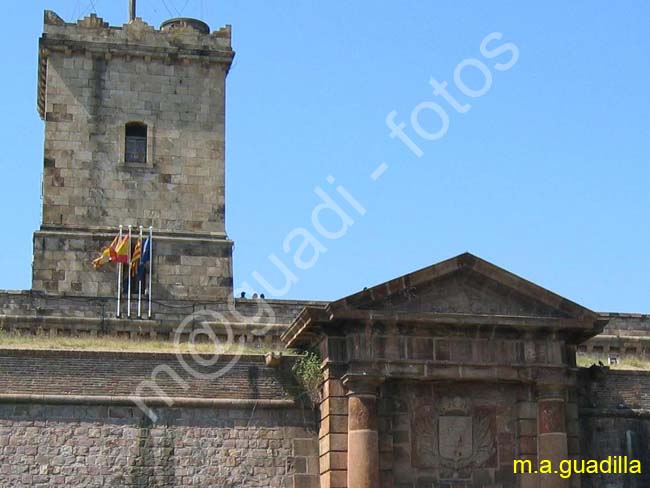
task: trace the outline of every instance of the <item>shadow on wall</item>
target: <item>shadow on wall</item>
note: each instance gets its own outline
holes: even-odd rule
[[[144,416],[140,420],[138,427],[137,452],[130,467],[130,486],[136,488],[152,488],[172,486],[177,486],[175,473],[174,442],[173,432],[165,426],[156,427],[159,438],[155,441],[152,434],[152,423],[148,416]]]
[[[613,371],[605,367],[592,366],[580,370],[580,436],[583,459],[605,459],[610,456],[625,456],[629,459],[641,460],[642,474],[582,474],[582,488],[645,488],[650,486],[650,422],[650,372],[630,371]]]

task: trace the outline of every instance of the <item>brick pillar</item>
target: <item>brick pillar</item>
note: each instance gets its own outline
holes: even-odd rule
[[[341,381],[332,369],[328,368],[324,371],[325,377],[322,389],[321,418],[319,437],[320,472],[321,488],[347,488],[347,432],[348,428],[347,403],[344,388]]]
[[[379,488],[379,449],[377,399],[377,388],[383,380],[379,378],[359,375],[345,375],[344,384],[348,390],[348,469],[347,484],[348,488]]]
[[[581,459],[580,433],[578,403],[577,393],[575,387],[573,387],[568,390],[568,396],[566,410],[568,454],[570,459]],[[571,488],[581,488],[581,476],[572,476],[570,479],[570,484]]]
[[[537,393],[538,411],[538,452],[539,460],[550,460],[553,464],[554,469],[558,469],[560,461],[568,458],[568,450],[566,422],[566,389],[562,386],[551,386],[539,385]],[[554,474],[540,475],[540,488],[569,488],[569,480]]]
[[[517,407],[517,431],[519,447],[518,450],[518,459],[527,460],[531,461],[534,470],[538,466],[537,450],[537,430],[538,408],[536,400],[536,395],[533,387],[523,386],[519,392]],[[519,481],[518,488],[539,488],[539,477],[533,473],[520,474],[517,475]]]

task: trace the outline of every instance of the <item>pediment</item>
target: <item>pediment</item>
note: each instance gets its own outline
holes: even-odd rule
[[[372,301],[366,304],[360,304],[359,308],[386,311],[420,313],[452,313],[498,315],[547,317],[570,318],[568,314],[514,290],[506,287],[495,281],[468,270],[462,270],[422,286],[412,286],[398,293],[389,295],[377,301]]]
[[[585,308],[473,255],[467,253],[376,286],[332,303],[332,310],[340,309],[373,310],[387,312],[424,313],[447,313],[560,318],[565,319],[580,319],[597,314]]]
[[[503,326],[504,330],[553,331],[553,338],[559,330],[570,344],[577,344],[601,332],[606,322],[599,314],[469,253],[466,253],[364,290],[326,305],[305,307],[283,334],[282,339],[288,347],[313,346],[324,333],[336,335],[343,331],[362,330],[365,338],[370,324],[380,324],[380,328],[390,323],[408,327],[430,328],[445,327],[461,327],[464,331],[468,327]]]

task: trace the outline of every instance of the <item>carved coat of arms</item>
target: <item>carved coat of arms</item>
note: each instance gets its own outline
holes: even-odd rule
[[[495,452],[494,441],[490,426],[490,417],[483,415],[474,415],[470,401],[459,397],[445,397],[439,402],[436,409],[430,405],[419,408],[415,413],[413,424],[413,458],[414,464],[420,467],[441,467],[457,470],[470,467],[479,467],[485,465]]]

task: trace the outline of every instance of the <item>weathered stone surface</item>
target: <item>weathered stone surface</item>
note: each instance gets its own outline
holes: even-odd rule
[[[232,273],[231,262],[232,242],[225,239],[178,237],[163,234],[154,236],[154,255],[153,264],[154,274],[153,291],[155,299],[169,299],[178,298],[202,301],[214,301],[227,299],[232,296]],[[35,260],[33,266],[33,281],[34,289],[58,294],[108,297],[116,295],[117,267],[108,263],[100,271],[93,268],[92,261],[103,247],[110,243],[114,235],[107,233],[77,232],[73,233],[56,230],[40,230],[34,236]]]
[[[574,362],[569,359],[577,341],[596,334],[605,323],[599,315],[468,254],[463,255],[333,302],[323,308],[306,307],[282,337],[290,344],[320,347],[326,379],[323,390],[329,395],[321,404],[322,423],[320,433],[321,474],[324,488],[334,486],[333,472],[343,471],[338,454],[347,451],[347,487],[377,487],[514,488],[522,484],[513,471],[514,461],[522,456],[537,460],[537,456],[556,462],[579,452],[572,446],[577,442]],[[533,477],[530,486],[569,486],[559,476]],[[331,392],[337,390],[340,379],[348,395],[347,410]],[[347,432],[337,427],[331,418],[348,416]]]
[[[329,304],[232,299],[232,243],[225,234],[225,79],[233,57],[229,25],[209,35],[209,28],[195,20],[177,19],[157,30],[138,18],[116,29],[94,14],[71,25],[52,12],[46,12],[39,64],[39,111],[45,122],[42,226],[34,235],[33,292],[0,293],[0,328],[22,333],[169,338],[177,324],[193,312],[211,310],[222,319],[208,325],[217,337],[229,335],[240,344],[274,344],[290,324],[287,344],[319,346],[325,362],[319,426],[315,412],[295,401],[297,386],[285,364],[275,370],[266,366],[262,357],[224,358],[189,372],[174,355],[58,352],[0,351],[0,485],[5,486],[216,486],[320,488],[526,488],[580,486],[580,481],[513,475],[513,459],[604,457],[617,454],[637,457],[650,465],[648,375],[589,370],[578,373],[580,397],[576,395],[575,349],[610,356],[647,354],[648,315],[597,314],[467,253]],[[90,261],[112,240],[119,224],[155,228],[154,275],[155,310],[150,320],[120,320],[114,309],[115,269],[93,270]],[[146,156],[139,164],[126,161],[126,124],[134,122],[147,125]],[[162,392],[176,405],[169,409],[156,397],[157,420],[149,421],[127,400],[130,394]],[[585,478],[583,488],[617,485],[638,488],[650,484],[646,476],[635,478]],[[606,334],[580,345],[608,322]],[[152,391],[137,391],[148,379],[157,382]],[[548,388],[563,394],[549,399]]]
[[[78,351],[49,351],[0,349],[0,391],[4,394],[32,394],[36,395],[57,394],[118,397],[131,395],[158,396],[161,391],[169,397],[216,399],[291,400],[300,390],[291,373],[292,358],[284,358],[281,369],[266,367],[263,356],[240,356],[226,355],[201,357],[210,360],[215,364],[205,365],[191,355]]]
[[[62,294],[97,296],[115,295],[115,269],[95,272],[90,263],[112,240],[120,225],[153,227],[158,238],[154,251],[154,294],[160,298],[222,299],[232,295],[232,244],[225,235],[225,78],[233,57],[229,28],[210,35],[188,28],[158,31],[137,20],[120,28],[111,28],[94,14],[74,24],[65,23],[52,12],[46,13],[44,31],[40,44],[39,105],[45,124],[45,153],[42,226],[34,238],[33,289]],[[133,122],[147,124],[146,159],[143,163],[126,162],[125,124]],[[176,264],[170,258],[181,258]]]
[[[494,479],[500,466],[511,465],[515,456],[514,439],[517,431],[515,401],[518,388],[503,386],[497,388],[475,385],[470,395],[459,386],[419,387],[400,387],[392,394],[405,399],[406,412],[392,414],[392,426],[401,425],[403,430],[393,431],[393,446],[408,454],[409,464],[426,473],[431,479],[442,480],[466,473],[477,482],[482,478]],[[408,465],[402,465],[399,469],[404,472],[413,471]]]
[[[134,408],[127,409],[123,415],[101,406],[68,407],[45,405],[35,408],[4,404],[0,410],[0,483],[4,486],[28,487],[37,486],[85,487],[130,486],[168,488],[183,487],[232,486],[252,488],[316,487],[320,478],[311,466],[316,466],[317,458],[311,452],[297,451],[296,444],[315,444],[314,425],[309,411],[277,411],[251,408],[223,410],[195,408],[159,409],[160,421],[154,424]]]
[[[398,296],[389,295],[383,299],[380,307],[378,303],[372,303],[372,308],[384,308],[397,311],[480,313],[500,315],[563,316],[558,310],[511,290],[504,289],[503,285],[472,272],[463,270],[431,285],[421,288],[413,287],[408,294],[404,293]]]
[[[158,299],[154,305],[151,319],[126,319],[126,306],[123,306],[123,319],[116,319],[115,298],[102,298],[54,295],[30,291],[16,292],[0,292],[0,329],[13,333],[32,335],[58,335],[127,336],[134,339],[145,338],[173,339],[175,332],[181,323],[191,326],[193,322],[187,318],[195,313],[198,321],[208,320],[211,329],[220,341],[231,341],[237,344],[256,345],[283,348],[279,336],[305,305],[317,306],[317,302],[282,300],[243,299],[199,302],[194,300]],[[133,306],[133,318],[138,310]]]
[[[650,341],[648,337],[650,330],[650,314],[607,313],[602,315],[610,320],[601,334],[578,346],[578,355],[587,354],[598,357],[603,363],[608,364],[610,359],[639,358],[645,358],[650,357]]]

